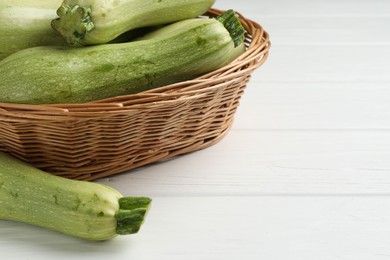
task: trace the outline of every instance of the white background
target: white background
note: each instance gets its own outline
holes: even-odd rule
[[[319,0],[221,1],[214,6],[221,9],[234,9],[261,24],[271,36],[272,46],[269,58],[265,65],[256,71],[243,97],[231,132],[218,144],[211,148],[98,181],[117,189],[125,195],[151,196],[155,201],[140,234],[121,237],[105,242],[87,242],[43,229],[9,221],[0,221],[0,259],[108,259],[163,260],[290,259],[354,259],[390,259],[390,0]]]

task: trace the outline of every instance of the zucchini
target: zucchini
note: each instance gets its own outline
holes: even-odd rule
[[[233,11],[228,11],[216,19],[196,18],[180,21],[157,30],[136,41],[125,43],[100,45],[84,47],[39,47],[23,50],[8,57],[0,62],[0,102],[33,104],[64,103],[82,103],[117,96],[135,93],[194,78],[230,63],[246,50],[243,41],[244,30]]]
[[[61,1],[62,0],[0,0],[0,60],[10,55],[11,54],[23,49],[36,46],[57,45],[65,45],[66,41],[52,29],[50,24],[52,19],[56,18],[56,10]]]
[[[87,240],[107,240],[119,235],[133,234],[139,231],[150,205],[151,199],[144,197],[123,197],[117,190],[101,184],[64,178],[41,171],[15,158],[0,152],[0,219],[18,221],[50,229]]]
[[[56,30],[66,39],[69,44],[76,45],[85,45],[100,44],[109,42],[124,32],[137,28],[171,23],[177,21],[196,17],[202,14],[206,11],[214,4],[215,0],[114,0],[64,0],[62,4],[57,11],[59,18],[52,20],[52,27]]]

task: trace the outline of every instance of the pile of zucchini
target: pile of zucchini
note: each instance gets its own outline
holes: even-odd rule
[[[116,96],[131,94],[182,81],[191,79],[226,65],[234,60],[245,51],[244,40],[244,30],[234,12],[230,10],[215,19],[199,17],[214,4],[214,0],[65,0],[61,3],[56,0],[2,0],[0,4],[0,60],[0,102],[27,104],[46,104],[83,103]]]

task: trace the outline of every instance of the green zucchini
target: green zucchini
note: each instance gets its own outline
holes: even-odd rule
[[[100,44],[109,42],[124,32],[137,28],[171,23],[177,21],[196,17],[202,14],[206,11],[214,4],[215,0],[107,0],[103,1],[99,0],[64,0],[62,4],[57,11],[59,18],[52,20],[52,27],[56,30],[72,45],[85,45]]]
[[[246,50],[243,41],[244,30],[233,11],[228,11],[216,19],[198,18],[189,19],[166,26],[147,35],[138,41],[116,44],[107,44],[85,47],[39,47],[23,50],[8,57],[0,62],[0,102],[34,104],[63,103],[82,103],[122,95],[140,92],[173,83],[191,79],[226,65],[234,60]]]
[[[65,45],[66,41],[52,29],[50,24],[52,19],[56,18],[56,10],[61,1],[62,0],[0,0],[0,60],[18,51],[29,47],[51,45]]]
[[[116,189],[97,183],[67,179],[41,171],[15,158],[0,152],[0,219],[18,221],[50,229],[87,240],[107,240],[119,235],[132,234],[138,232],[150,207],[151,199],[144,197],[123,197]]]

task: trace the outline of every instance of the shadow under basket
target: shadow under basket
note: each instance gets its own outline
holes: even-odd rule
[[[0,149],[45,171],[68,178],[90,180],[106,177],[148,164],[208,147],[221,140],[231,127],[239,102],[253,71],[262,65],[267,59],[270,46],[269,36],[258,24],[238,14],[241,21],[247,32],[245,41],[247,49],[245,53],[229,65],[196,79],[178,83],[141,93],[80,104],[31,105],[0,103]],[[205,15],[211,17],[219,15],[223,11],[211,8]]]

